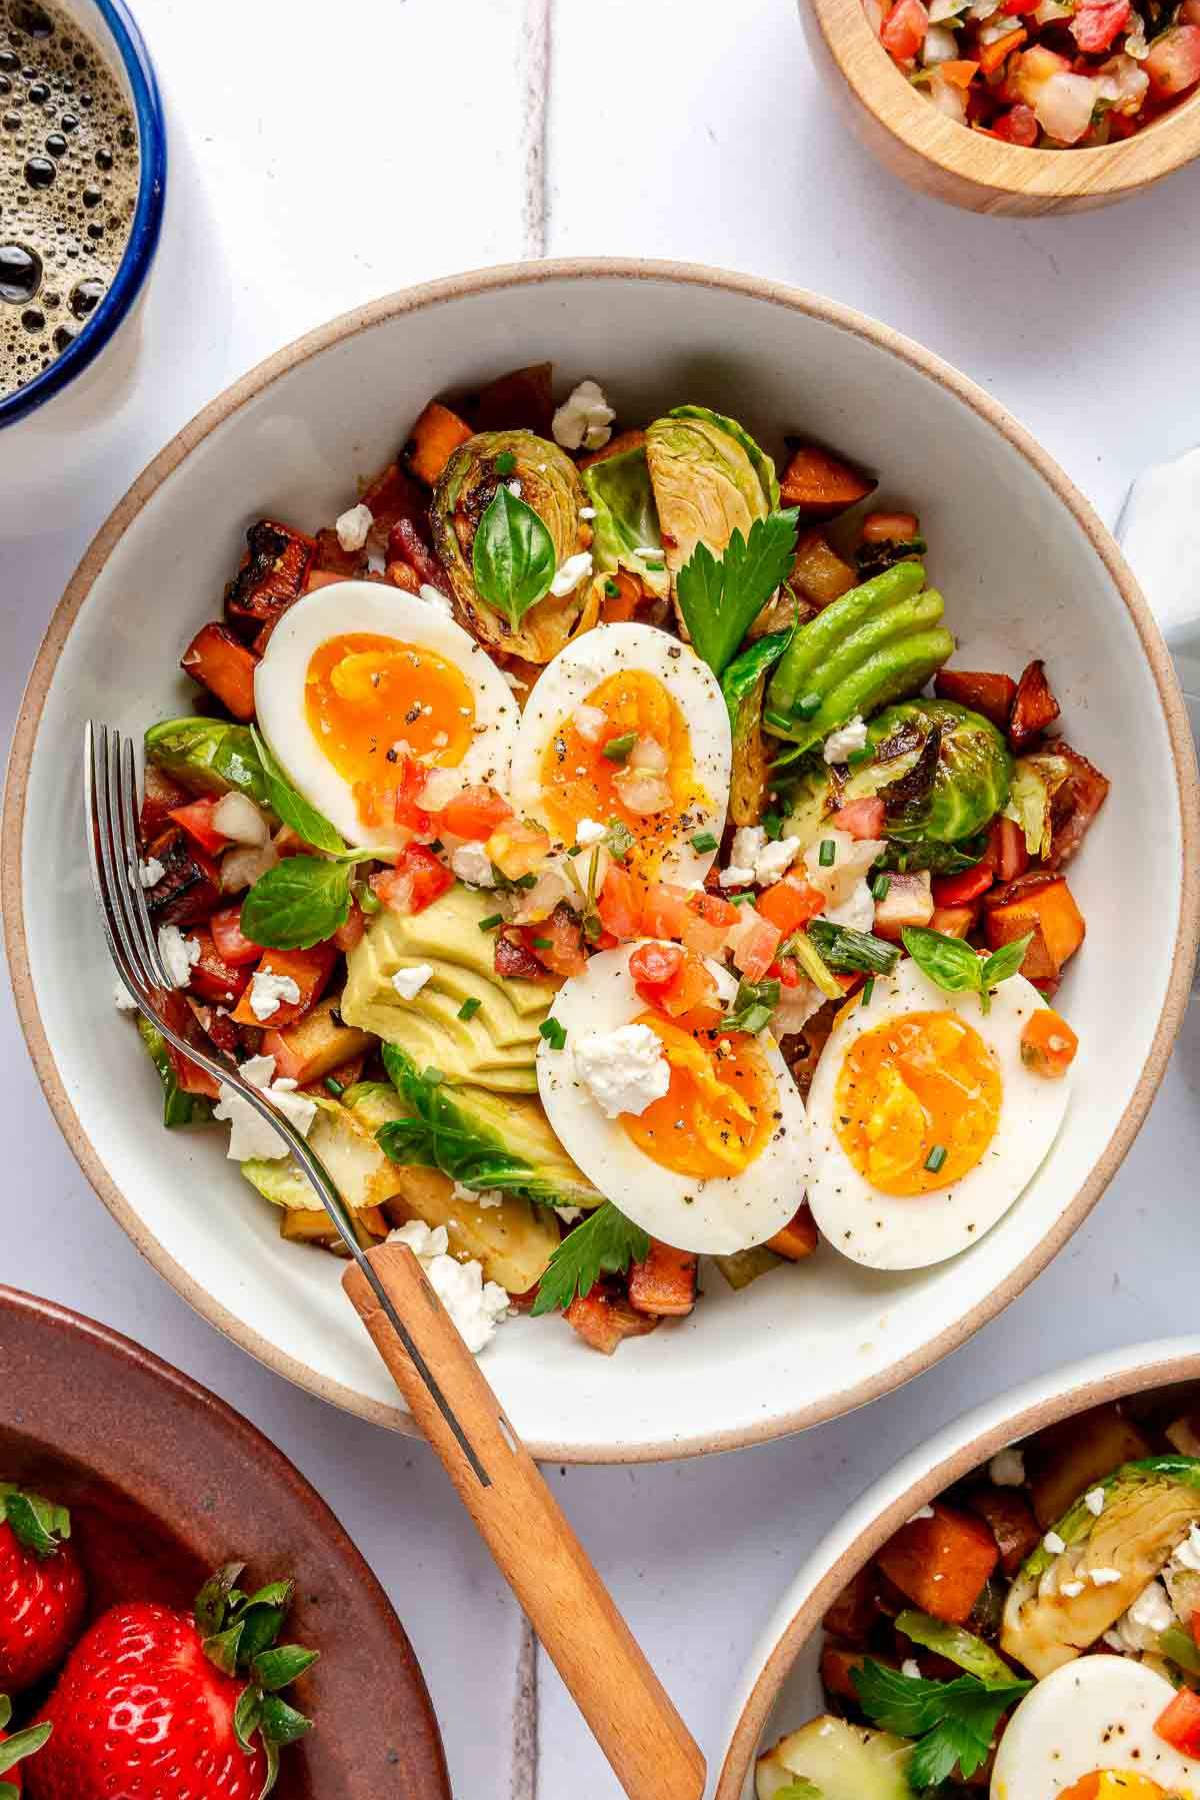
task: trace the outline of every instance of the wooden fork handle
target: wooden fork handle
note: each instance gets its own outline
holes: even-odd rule
[[[631,1633],[539,1471],[504,1416],[495,1395],[406,1245],[382,1244],[368,1251],[369,1261],[422,1356],[433,1371],[491,1482],[480,1483],[452,1430],[428,1392],[361,1270],[351,1263],[342,1283],[414,1416],[446,1468],[476,1526],[631,1800],[701,1800],[706,1776],[704,1757]]]

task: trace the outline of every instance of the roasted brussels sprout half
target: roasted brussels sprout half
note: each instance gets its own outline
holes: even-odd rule
[[[244,794],[261,806],[267,803],[267,787],[259,755],[248,727],[206,717],[186,717],[161,722],[145,731],[144,758],[195,792],[223,795],[234,790]]]
[[[873,755],[870,764],[857,770],[847,789],[847,794],[878,793],[886,800],[888,837],[900,845],[955,844],[977,834],[1008,804],[1013,762],[1001,734],[986,718],[954,703],[921,697],[886,708],[870,723],[866,747]]]
[[[648,593],[664,599],[671,589],[644,445],[640,445],[607,457],[583,470],[583,482],[595,514],[593,525],[593,565],[598,574],[614,574],[622,569],[636,576]]]
[[[779,489],[773,462],[737,422],[703,407],[682,406],[650,424],[646,433],[645,455],[664,544],[667,569],[673,577],[702,541],[717,556],[724,551],[735,529],[747,538],[752,524],[779,506]]]
[[[478,433],[454,450],[434,488],[430,516],[435,545],[459,604],[477,634],[488,646],[542,665],[550,660],[575,632],[592,626],[598,614],[598,593],[590,572],[584,573],[570,591],[559,596],[551,592],[528,608],[515,626],[479,594],[474,575],[473,559],[476,531],[502,484],[535,512],[550,535],[557,569],[592,546],[592,527],[580,514],[589,501],[576,467],[560,447],[525,430]]]
[[[1071,776],[1071,766],[1065,757],[1048,751],[1020,757],[1015,762],[1006,815],[1021,826],[1030,857],[1049,858],[1053,832],[1053,797]]]

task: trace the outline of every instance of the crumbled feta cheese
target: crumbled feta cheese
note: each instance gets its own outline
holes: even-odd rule
[[[120,1012],[136,1012],[138,1009],[134,1000],[122,983],[118,981],[114,984],[113,993],[114,1004]]]
[[[1084,1591],[1085,1583],[1080,1580],[1070,1580],[1060,1583],[1059,1593],[1068,1598],[1075,1598]]]
[[[1090,1570],[1090,1578],[1095,1586],[1101,1587],[1118,1583],[1122,1580],[1121,1571],[1111,1567],[1100,1567]]]
[[[907,1522],[910,1524],[915,1522],[934,1517],[934,1510],[932,1505],[925,1504],[915,1512]]]
[[[906,1658],[901,1664],[901,1674],[910,1679],[920,1679],[920,1667],[914,1658]]]
[[[1105,1494],[1102,1487],[1098,1486],[1084,1494],[1084,1504],[1093,1517],[1098,1517],[1104,1509],[1105,1501]]]
[[[468,841],[451,851],[449,859],[451,870],[458,879],[472,886],[490,888],[495,886],[496,878],[492,865],[481,842]]]
[[[288,1154],[287,1147],[271,1125],[235,1089],[221,1082],[213,1117],[229,1123],[232,1129],[227,1154],[232,1161],[279,1160]],[[240,1065],[239,1071],[247,1081],[266,1092],[277,1108],[305,1138],[317,1111],[315,1102],[294,1092],[296,1082],[282,1079],[272,1083],[276,1060],[269,1056],[257,1056]]]
[[[138,873],[140,885],[144,889],[152,888],[161,880],[165,872],[164,866],[160,860],[154,857],[150,857],[139,863]]]
[[[607,829],[605,825],[598,821],[585,817],[579,821],[576,830],[576,843],[585,848],[589,848],[603,841],[607,834]]]
[[[271,835],[266,819],[255,804],[246,795],[231,791],[219,801],[212,814],[212,823],[215,830],[235,843],[255,847],[265,846]]]
[[[1177,1623],[1175,1612],[1164,1588],[1158,1580],[1152,1580],[1132,1603],[1113,1629],[1113,1634],[1123,1652],[1139,1653],[1156,1648],[1160,1634]]]
[[[822,916],[833,923],[868,932],[873,927],[875,903],[866,880],[867,873],[886,846],[882,840],[856,839],[836,827],[828,827],[804,853],[804,877],[807,883],[826,896],[827,903]],[[826,867],[820,864],[820,844],[829,839],[835,846],[834,861]]]
[[[430,1283],[471,1352],[476,1355],[491,1341],[497,1322],[509,1313],[509,1296],[499,1284],[484,1280],[481,1264],[476,1260],[460,1261],[448,1253],[449,1239],[444,1225],[432,1229],[422,1221],[414,1220],[392,1231],[386,1241],[404,1243],[413,1251]]]
[[[301,997],[299,985],[292,977],[260,970],[255,972],[251,979],[249,1000],[250,1008],[257,1020],[262,1023],[274,1016],[281,1004],[293,1005],[299,1002]]]
[[[1176,1549],[1172,1558],[1173,1563],[1183,1568],[1200,1573],[1200,1531],[1195,1523],[1189,1527],[1189,1535]]]
[[[442,613],[447,617],[453,617],[453,609],[450,600],[440,590],[428,583],[423,583],[419,586],[418,597],[430,606]]]
[[[1050,1554],[1057,1555],[1065,1551],[1066,1545],[1062,1537],[1056,1532],[1052,1530],[1046,1533],[1043,1539],[1043,1546]]]
[[[800,840],[794,836],[771,841],[762,826],[739,827],[733,838],[730,854],[731,866],[740,870],[751,869],[753,882],[761,886],[771,885],[782,877],[796,859],[801,847]]]
[[[603,392],[595,381],[589,379],[579,383],[563,404],[555,412],[552,423],[552,430],[555,441],[566,449],[600,449],[609,441],[615,411],[608,406]]]
[[[578,517],[582,520],[590,521],[596,517],[596,508],[589,506],[585,506],[578,509]]]
[[[506,483],[509,492],[517,499],[521,499],[523,490],[521,482],[519,478],[515,477]]]
[[[365,545],[374,520],[371,511],[366,505],[360,503],[341,514],[336,520],[335,529],[339,544],[342,550],[349,553],[361,550]]]
[[[593,560],[591,551],[584,550],[566,558],[558,568],[552,581],[549,592],[556,597],[563,597],[572,593],[579,585],[581,581],[592,573]]]
[[[517,692],[529,688],[529,683],[516,675],[512,671],[501,668],[499,673],[512,692]]]
[[[455,1180],[452,1192],[452,1199],[469,1202],[483,1210],[500,1207],[502,1203],[502,1195],[498,1192],[486,1190],[475,1190]]]
[[[413,999],[433,976],[432,966],[427,963],[418,963],[411,967],[399,970],[391,976],[391,984],[399,996],[407,1001]]]
[[[867,727],[861,716],[856,716],[844,726],[830,734],[825,740],[823,748],[823,759],[828,764],[844,763],[850,755],[864,748],[867,740]]]
[[[571,716],[576,730],[586,743],[597,744],[607,727],[607,715],[599,708],[583,704],[575,708]]]
[[[722,888],[743,887],[753,885],[755,878],[755,872],[753,866],[745,866],[732,863],[719,872],[719,884]]]
[[[573,1044],[575,1072],[606,1116],[613,1119],[622,1113],[640,1115],[653,1102],[667,1093],[672,1075],[658,1036],[647,1025],[635,1023],[621,1026],[608,1033],[590,1033]]]
[[[569,1225],[574,1224],[583,1216],[583,1208],[578,1206],[555,1206],[553,1210],[561,1221]]]
[[[1010,1446],[993,1456],[989,1464],[989,1478],[994,1485],[1004,1487],[1019,1487],[1025,1482],[1025,1471],[1022,1451]]]
[[[165,969],[173,984],[177,988],[186,986],[190,979],[191,969],[199,960],[201,949],[198,940],[186,937],[178,927],[172,924],[160,926],[157,936],[158,950]]]

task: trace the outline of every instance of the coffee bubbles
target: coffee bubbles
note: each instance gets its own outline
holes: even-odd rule
[[[135,123],[118,81],[97,47],[52,0],[0,0],[0,398],[33,380],[71,344],[102,301],[120,265],[128,241],[138,193],[139,163]]]

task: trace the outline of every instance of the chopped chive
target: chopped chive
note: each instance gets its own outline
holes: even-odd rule
[[[363,884],[356,889],[356,896],[360,907],[363,912],[369,915],[377,914],[381,909],[382,903],[369,885]]]
[[[610,598],[616,598],[620,597],[621,590],[617,582],[610,578],[606,578],[604,585],[604,594]]]
[[[823,697],[819,692],[811,691],[800,696],[795,705],[795,712],[803,719],[811,719],[820,709],[823,702]]]
[[[512,473],[516,467],[516,455],[510,451],[505,451],[496,456],[494,463],[495,472],[501,476],[506,476]]]
[[[753,904],[755,896],[752,892],[742,892],[729,895],[728,897],[731,903],[737,906]]]
[[[660,572],[664,570],[665,566],[664,560],[660,558],[652,560],[643,558],[643,564],[645,569],[650,572]]]
[[[875,976],[871,974],[865,982],[861,992],[861,996],[860,1005],[865,1008],[870,1005],[873,994],[875,983]]]
[[[539,1027],[539,1034],[554,1050],[561,1050],[565,1045],[567,1034],[565,1029],[558,1020],[551,1017],[543,1021]]]
[[[872,896],[878,903],[885,899],[890,888],[890,876],[885,871],[874,876],[870,884],[870,891]]]
[[[513,879],[512,884],[515,888],[525,889],[530,889],[536,885],[537,877],[533,872],[529,872]]]
[[[833,866],[836,859],[837,847],[834,839],[826,839],[821,841],[819,852],[819,866],[825,868]]]
[[[503,922],[504,915],[500,913],[496,913],[487,917],[479,922],[479,930],[483,932],[491,931]]]
[[[464,1000],[457,1013],[458,1018],[462,1020],[470,1020],[480,1009],[482,1002],[478,997],[471,996]]]
[[[702,853],[715,850],[718,845],[718,839],[711,831],[703,831],[694,835],[690,840],[692,847]]]
[[[941,1144],[934,1144],[924,1164],[925,1169],[936,1174],[942,1169],[947,1157],[947,1148]]]
[[[553,947],[553,939],[545,937],[536,937],[530,940],[532,948],[539,949],[547,949]]]
[[[422,1078],[429,1086],[436,1086],[442,1084],[445,1078],[443,1072],[434,1066],[428,1064],[422,1072]]]
[[[637,732],[631,730],[614,737],[603,746],[602,753],[605,758],[614,762],[624,762],[636,744]]]
[[[850,768],[857,768],[871,762],[874,756],[874,750],[869,746],[865,746],[850,753],[846,760]]]
[[[344,1085],[331,1075],[325,1077],[323,1085],[334,1098],[340,1099],[345,1091]]]
[[[778,841],[782,836],[783,820],[781,815],[775,812],[769,812],[763,815],[762,823],[767,839],[771,841]]]

